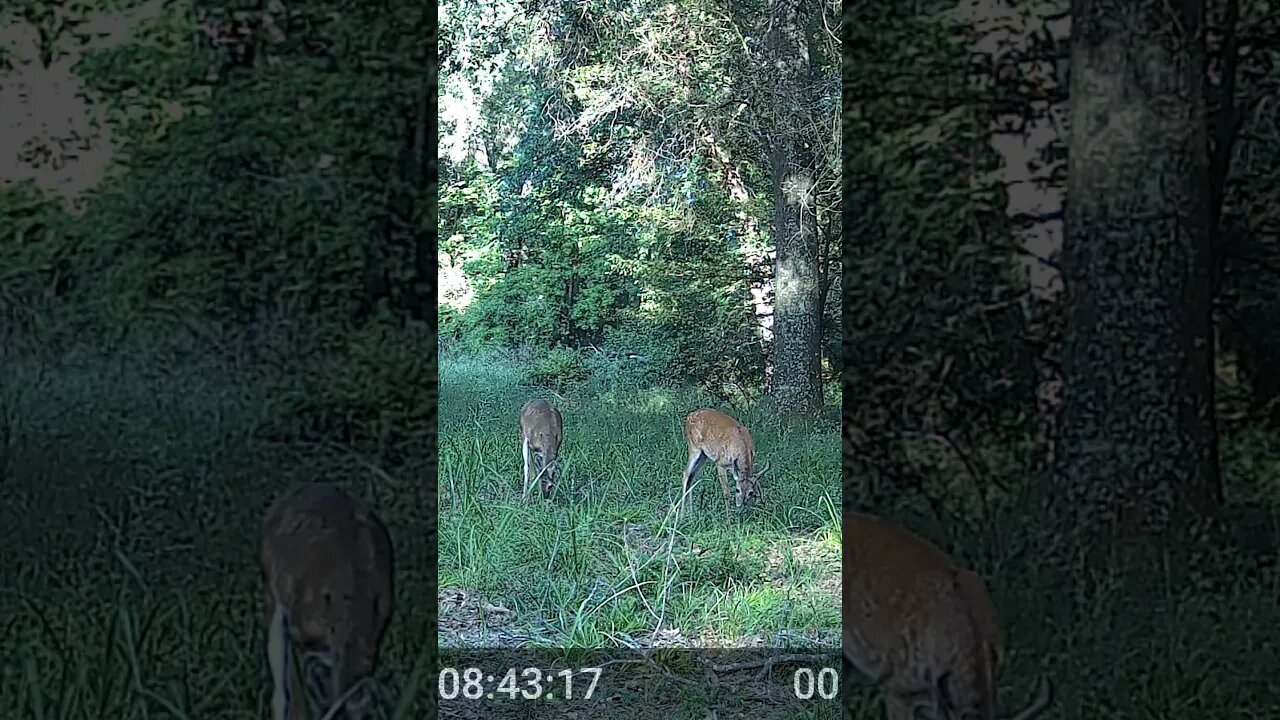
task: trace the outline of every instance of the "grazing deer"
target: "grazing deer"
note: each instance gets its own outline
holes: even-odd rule
[[[526,500],[534,482],[540,481],[540,487],[543,498],[550,495],[562,467],[558,452],[563,439],[563,427],[562,418],[558,410],[546,400],[536,399],[524,404],[520,414],[520,422],[522,443],[523,475],[522,499]],[[531,479],[531,472],[537,473]]]
[[[754,468],[755,447],[750,432],[733,418],[715,409],[698,409],[686,416],[684,423],[684,435],[688,448],[688,462],[683,476],[680,508],[683,512],[691,502],[691,483],[694,476],[708,459],[715,462],[727,509],[730,496],[727,476],[732,473],[737,489],[732,498],[737,508],[756,503],[759,498],[757,478],[765,471],[757,473]]]
[[[298,693],[298,673],[307,657],[316,656],[330,668],[327,698],[331,717],[341,703],[347,720],[363,720],[372,716],[372,695],[367,682],[376,668],[380,642],[393,610],[393,553],[389,535],[380,521],[362,502],[332,485],[309,482],[288,491],[271,505],[262,525],[258,551],[264,589],[268,655],[274,686],[271,707],[273,720],[295,720],[306,704],[306,697]],[[299,665],[291,673],[290,663]]]
[[[851,665],[878,685],[883,695],[887,720],[913,720],[917,708],[929,709],[937,720],[996,720],[996,686],[1005,664],[1004,634],[999,615],[981,578],[974,572],[958,567],[939,547],[902,527],[878,517],[861,513],[844,513],[842,533],[843,651]],[[1043,677],[1037,697],[1013,720],[1029,720],[1042,712],[1052,701],[1052,684]]]

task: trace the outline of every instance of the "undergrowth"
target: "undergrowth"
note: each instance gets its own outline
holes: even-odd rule
[[[0,703],[5,717],[58,720],[174,717],[207,720],[264,716],[269,695],[255,540],[267,503],[292,482],[328,479],[367,499],[387,524],[397,551],[397,594],[402,599],[431,594],[433,569],[425,562],[430,515],[419,507],[424,438],[415,415],[325,413],[348,396],[364,392],[365,407],[398,407],[378,396],[405,394],[404,385],[425,387],[414,366],[398,365],[402,385],[346,382],[330,393],[325,374],[334,363],[356,368],[359,360],[339,347],[312,362],[272,363],[221,354],[215,345],[174,354],[150,342],[106,352],[80,347],[57,352],[11,339],[0,350],[0,484],[5,500],[0,505]],[[401,601],[384,641],[378,680],[386,718],[426,718],[432,669],[427,666],[431,604]],[[382,338],[382,357],[408,357],[392,343],[407,341],[387,335]],[[379,459],[379,433],[395,447]]]
[[[633,383],[592,381],[573,371],[568,382],[553,382],[545,365],[493,352],[444,355],[440,369],[440,574],[442,598],[441,645],[493,646],[527,642],[584,647],[716,647],[839,644],[839,430],[830,422],[787,428],[755,406],[729,407],[693,390]],[[761,479],[763,502],[744,511],[726,510],[714,469],[708,465],[697,476],[692,513],[678,523],[672,509],[687,456],[681,428],[685,414],[702,406],[720,406],[752,429],[758,460],[770,468]],[[552,400],[564,417],[563,470],[552,498],[522,502],[518,415],[521,405],[536,396]]]

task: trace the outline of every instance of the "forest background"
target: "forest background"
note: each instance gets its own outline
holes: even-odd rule
[[[1277,25],[1270,3],[1227,0],[1183,3],[1203,24],[1166,21],[1154,3],[1075,3],[1090,20],[1073,44],[1066,4],[888,4],[799,14],[812,82],[791,83],[761,69],[758,41],[779,3],[570,3],[534,15],[558,50],[496,84],[488,156],[504,174],[430,152],[435,36],[427,10],[414,3],[55,2],[28,0],[7,5],[0,28],[0,151],[19,160],[0,164],[0,449],[3,648],[0,697],[15,697],[18,717],[116,717],[160,707],[177,716],[222,717],[261,707],[264,687],[250,541],[262,508],[284,480],[338,476],[383,510],[405,558],[425,556],[431,528],[419,509],[434,454],[436,354],[505,361],[530,388],[692,386],[716,401],[771,403],[778,347],[766,341],[760,304],[778,275],[772,149],[844,187],[816,183],[806,242],[815,243],[820,392],[798,395],[834,403],[836,374],[843,378],[846,502],[895,516],[934,538],[987,577],[1010,630],[1008,693],[1024,698],[1037,671],[1060,678],[1059,717],[1227,717],[1242,708],[1275,715],[1277,478],[1276,465],[1280,287],[1275,194]],[[1161,158],[1136,174],[1066,171],[1067,147],[1108,78],[1105,47],[1147,50],[1148,87],[1192,88],[1185,158],[1149,134],[1095,150],[1090,158]],[[1090,266],[1084,240],[1100,248],[1090,291],[1114,309],[1143,291],[1189,297],[1174,341],[1151,350],[1139,311],[1110,338],[1118,371],[1084,376],[1077,299],[1061,272]],[[493,74],[521,5],[460,2],[440,44],[441,76]],[[1105,207],[1169,210],[1169,187],[1205,187],[1204,199],[1181,209],[1193,273],[1149,272],[1160,245],[1102,241],[1156,235],[1166,226],[1107,217]],[[1071,450],[1098,438],[1155,438],[1139,399],[1194,396],[1203,411],[1154,426],[1175,451],[1121,453],[1098,465]],[[405,613],[386,651],[402,715],[422,712],[413,693],[430,615]],[[1072,386],[1134,401],[1092,437],[1071,407]],[[1140,371],[1169,347],[1197,347],[1198,385],[1178,394],[1168,376]],[[803,116],[744,109],[796,87]],[[586,250],[601,238],[636,243],[622,264]],[[617,53],[621,34],[647,26],[651,55]],[[652,288],[676,312],[655,321],[637,288]],[[406,591],[435,596],[435,573],[407,574]],[[531,118],[522,146],[506,148],[504,123]],[[847,53],[840,81],[825,38],[836,36]],[[435,216],[468,232],[435,244]],[[605,212],[592,209],[621,189],[632,199]],[[1134,109],[1169,123],[1160,102]],[[1173,509],[1135,518],[1120,506]],[[679,21],[643,23],[672,6]],[[430,304],[441,286],[438,334]],[[452,308],[480,283],[465,313]],[[840,111],[822,104],[842,88]],[[875,716],[870,694],[856,711]]]

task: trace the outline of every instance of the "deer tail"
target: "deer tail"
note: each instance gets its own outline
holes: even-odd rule
[[[293,717],[291,677],[289,663],[288,621],[283,605],[277,601],[274,605],[271,621],[267,630],[267,648],[269,664],[273,676],[272,720],[289,720]]]

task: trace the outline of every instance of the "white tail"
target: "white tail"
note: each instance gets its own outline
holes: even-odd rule
[[[364,720],[372,715],[372,697],[367,682],[376,668],[380,643],[393,609],[393,552],[388,532],[374,514],[360,501],[334,486],[310,482],[286,492],[268,509],[260,535],[258,553],[263,582],[267,630],[267,652],[274,685],[271,707],[272,720],[295,720],[306,705],[306,695],[300,691],[298,679],[305,657],[316,656],[330,667],[327,700],[330,718],[340,709],[348,720]]]
[[[692,479],[707,460],[714,461],[727,508],[730,497],[728,476],[733,475],[737,487],[733,497],[734,505],[739,508],[757,503],[759,498],[758,477],[754,467],[755,447],[750,432],[733,418],[715,409],[699,409],[686,416],[684,423],[684,436],[687,442],[688,458],[682,481],[680,508],[682,514],[691,504]]]
[[[520,412],[521,442],[523,465],[522,499],[526,499],[534,484],[538,484],[544,497],[549,496],[558,478],[561,467],[559,452],[563,439],[563,422],[559,411],[546,400],[536,399],[525,404]]]
[[[843,650],[849,662],[882,689],[887,720],[913,720],[918,708],[928,709],[937,720],[996,720],[996,686],[1005,665],[1005,639],[999,615],[980,576],[956,565],[940,548],[902,527],[869,514],[844,513],[842,531]],[[1052,685],[1043,677],[1037,697],[1013,720],[1031,720],[1052,702]]]

